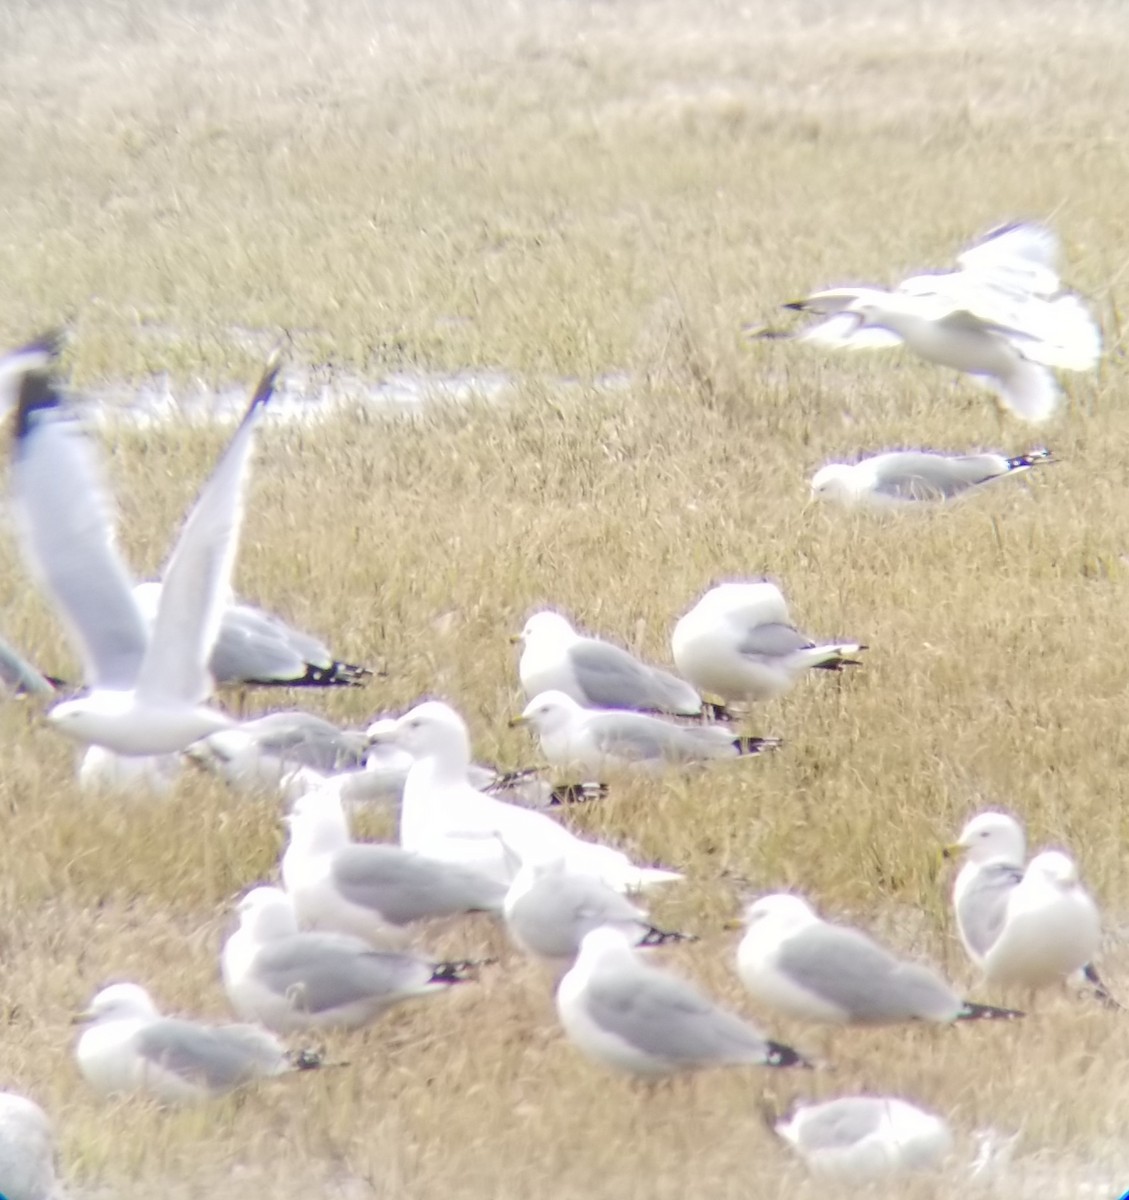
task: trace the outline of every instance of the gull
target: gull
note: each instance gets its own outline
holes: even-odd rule
[[[952,898],[959,936],[970,958],[980,969],[986,981],[1033,989],[1054,984],[1080,970],[1103,1002],[1116,1006],[1091,963],[1100,943],[1100,916],[1094,901],[1081,884],[1074,861],[1062,851],[1049,850],[1034,856],[1024,869],[1026,841],[1022,826],[1007,814],[986,811],[968,821],[955,845],[947,848],[948,853],[966,856],[954,883]]]
[[[505,885],[472,867],[430,859],[395,845],[353,843],[341,799],[332,789],[309,793],[296,801],[289,816],[282,818],[289,828],[289,843],[281,862],[282,879],[301,928],[339,932],[362,937],[375,945],[404,944],[409,923],[433,917],[473,912],[500,913],[506,894]]]
[[[703,691],[718,695],[728,703],[773,699],[789,691],[807,670],[815,668],[834,671],[859,664],[849,656],[867,648],[856,642],[817,644],[790,624],[786,602],[778,587],[767,581],[743,582],[724,582],[709,589],[675,626],[672,636],[672,652],[679,670]]]
[[[514,638],[524,646],[518,665],[521,684],[528,700],[549,690],[567,693],[577,704],[594,709],[623,709],[642,712],[659,712],[681,716],[725,716],[724,711],[704,704],[694,687],[671,673],[645,663],[615,644],[577,633],[565,616],[554,611],[541,611],[530,617],[521,633]]]
[[[998,227],[960,256],[958,271],[909,277],[892,291],[870,286],[844,286],[821,291],[785,306],[825,318],[797,335],[798,339],[836,347],[875,348],[901,343],[925,360],[961,371],[992,388],[1004,406],[1028,422],[1043,422],[1054,414],[1062,398],[1051,370],[1084,371],[1094,369],[1101,355],[1101,330],[1079,296],[1059,289],[1057,238],[1047,227],[1026,223]]]
[[[798,1105],[787,1119],[771,1119],[770,1129],[794,1148],[814,1175],[857,1183],[886,1178],[900,1173],[939,1168],[953,1147],[952,1134],[944,1120],[899,1098],[874,1096],[847,1096],[820,1103]]]
[[[361,766],[368,744],[368,736],[358,731],[346,731],[311,713],[294,711],[270,713],[215,732],[187,747],[185,754],[195,762],[219,775],[228,785],[241,790],[278,786],[297,769],[306,768],[319,773],[337,772]]]
[[[585,934],[605,925],[620,930],[635,947],[648,947],[695,939],[690,935],[660,929],[653,925],[645,911],[596,876],[571,871],[563,858],[541,862],[528,862],[521,866],[504,898],[504,915],[510,937],[524,953],[547,964],[559,975],[573,965]]]
[[[440,860],[471,865],[509,886],[515,872],[514,859],[522,862],[563,856],[572,869],[598,875],[620,891],[681,879],[675,871],[635,866],[623,852],[577,837],[545,813],[513,805],[478,791],[469,780],[470,750],[468,730],[460,715],[443,702],[429,701],[412,708],[382,736],[393,737],[416,756],[404,788],[400,817],[400,846]]]
[[[240,925],[224,944],[221,961],[224,985],[233,1008],[242,1019],[255,1021],[280,1034],[315,1029],[350,1029],[364,1026],[403,1001],[444,991],[468,979],[468,972],[479,964],[464,962],[433,962],[411,954],[377,950],[361,938],[340,933],[300,932],[291,898],[277,888],[256,887],[239,903]]]
[[[22,1095],[0,1091],[0,1194],[8,1200],[63,1200],[64,1194],[58,1184],[55,1168],[55,1140],[50,1120],[40,1106]]]
[[[924,451],[892,451],[869,457],[854,464],[828,464],[819,469],[811,479],[811,494],[814,499],[832,500],[849,507],[863,507],[880,510],[903,508],[915,504],[946,501],[981,488],[993,481],[1055,460],[1048,449],[1039,449],[1010,458],[998,454],[950,455]]]
[[[959,1020],[1013,1018],[1023,1014],[964,1001],[940,976],[926,966],[900,959],[858,929],[826,922],[799,896],[781,893],[764,896],[749,905],[745,911],[746,932],[737,950],[738,975],[754,998],[792,1017],[823,1023],[880,1025],[915,1020],[949,1023]]]
[[[100,479],[93,450],[77,421],[68,415],[51,377],[54,347],[42,344],[38,352],[22,351],[24,367],[14,382],[18,397],[12,476],[25,557],[42,579],[80,651],[89,693],[56,705],[47,715],[57,730],[81,742],[100,745],[118,754],[150,756],[178,751],[199,738],[232,724],[226,716],[204,704],[213,687],[206,665],[216,638],[225,593],[229,587],[243,514],[243,494],[260,417],[272,393],[279,365],[273,359],[260,379],[244,417],[190,513],[164,572],[160,607],[150,635],[114,543],[109,499]]]
[[[608,769],[629,768],[656,773],[668,767],[698,765],[711,761],[751,756],[780,747],[779,739],[737,736],[729,728],[717,725],[680,725],[647,714],[620,710],[584,708],[564,692],[548,691],[535,696],[511,725],[528,724],[537,732],[543,754],[552,766],[573,768],[600,778]]]
[[[286,1073],[312,1065],[304,1059],[295,1061],[275,1036],[256,1026],[245,1024],[211,1025],[162,1015],[146,990],[135,983],[119,983],[101,990],[77,1020],[87,1025],[76,1046],[76,1059],[82,1075],[95,1090],[104,1095],[143,1092],[168,1105],[191,1104],[221,1096],[255,1080]]]
[[[793,1048],[765,1039],[753,1026],[714,1003],[689,983],[661,969],[642,963],[628,935],[616,928],[600,927],[585,934],[575,964],[560,982],[556,997],[557,1011],[568,1039],[586,1056],[614,1070],[651,1079],[700,1068],[743,1065],[810,1066]]]
[[[327,646],[312,636],[294,629],[278,617],[259,608],[242,603],[230,602],[223,608],[217,637],[209,661],[209,669],[216,685],[240,685],[306,687],[359,686],[372,672],[367,668],[336,660]],[[132,594],[151,628],[159,609],[161,581],[147,581],[135,585]]]

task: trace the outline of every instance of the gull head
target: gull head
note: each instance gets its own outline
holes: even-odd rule
[[[133,700],[133,692],[96,691],[83,696],[62,702],[54,706],[47,714],[47,719],[61,733],[82,743],[93,743],[101,737],[107,719],[113,720],[127,711]]]
[[[1079,884],[1078,870],[1073,860],[1066,854],[1060,851],[1050,850],[1041,853],[1032,858],[1025,872],[1024,880],[1033,879],[1067,892]]]
[[[291,899],[281,889],[263,886],[252,889],[236,906],[240,919],[240,931],[246,931],[257,942],[290,936],[298,932],[297,920]]]
[[[744,922],[748,934],[783,936],[820,920],[810,905],[801,897],[787,893],[775,893],[760,898],[747,905],[744,912]]]
[[[812,499],[831,500],[843,503],[851,503],[857,499],[861,491],[859,478],[852,464],[827,464],[818,470],[812,478],[810,486]]]
[[[336,790],[329,788],[320,788],[300,795],[293,802],[289,813],[281,818],[289,832],[291,845],[303,848],[310,853],[330,852],[349,843],[349,828],[341,798]]]
[[[542,610],[529,617],[521,633],[512,639],[528,648],[531,642],[539,641],[543,644],[567,644],[576,639],[577,635],[573,627],[566,617],[559,613],[551,610]]]
[[[95,1023],[121,1020],[154,1019],[160,1016],[159,1010],[146,990],[139,985],[132,983],[120,983],[104,988],[95,995],[85,1011],[76,1018],[76,1023]]]
[[[469,734],[463,718],[450,706],[440,701],[428,701],[414,707],[395,721],[394,741],[418,758],[426,757],[451,758],[455,756],[469,764],[470,756]]]
[[[529,724],[540,733],[549,734],[566,728],[577,713],[583,710],[572,698],[563,692],[552,690],[536,695],[527,705],[520,716],[514,720],[511,724]]]
[[[621,929],[611,926],[603,925],[591,930],[585,934],[582,940],[576,964],[582,971],[602,963],[637,959],[631,938]]]
[[[1026,849],[1026,841],[1023,829],[1015,819],[1004,813],[989,811],[977,815],[966,823],[956,843],[946,848],[945,854],[954,856],[964,854],[968,861],[979,863],[1000,860],[1016,866],[1022,865]]]

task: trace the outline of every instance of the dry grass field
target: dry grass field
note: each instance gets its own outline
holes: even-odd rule
[[[655,900],[656,918],[702,935],[664,960],[835,1069],[816,1073],[712,1072],[648,1094],[584,1061],[559,1034],[547,981],[482,920],[422,931],[423,947],[502,960],[476,983],[329,1044],[349,1068],[276,1082],[198,1111],[168,1114],[143,1101],[100,1103],[76,1073],[69,1016],[109,979],[143,981],[168,1011],[226,1017],[216,960],[237,893],[273,874],[282,838],[277,801],[234,800],[220,785],[191,776],[168,802],[108,802],[77,793],[71,750],[23,704],[0,708],[5,767],[0,785],[0,1083],[31,1094],[55,1116],[66,1177],[78,1196],[426,1198],[805,1198],[825,1195],[761,1128],[758,1105],[874,1088],[907,1096],[950,1118],[960,1159],[944,1176],[886,1194],[945,1198],[965,1191],[974,1129],[1018,1134],[1012,1163],[984,1193],[1111,1198],[1129,1185],[1129,1017],[1051,993],[1016,1027],[815,1032],[754,1012],[734,975],[731,919],[748,892],[793,888],[974,985],[952,928],[939,849],[978,808],[1004,805],[1027,821],[1033,843],[1070,846],[1105,912],[1104,974],[1129,998],[1125,709],[1129,612],[1129,429],[1120,314],[1129,301],[1128,21],[1117,0],[860,2],[475,0],[363,1],[9,0],[0,11],[0,344],[67,320],[75,382],[102,389],[169,373],[172,389],[251,381],[268,346],[287,333],[289,360],[323,378],[378,380],[393,372],[497,372],[512,382],[496,400],[425,407],[415,420],[358,404],[311,425],[267,424],[237,574],[240,592],[331,638],[338,655],[387,669],[366,690],[296,701],[350,723],[432,693],[466,714],[479,755],[514,765],[536,761],[532,743],[505,723],[520,707],[511,634],[535,606],[558,605],[588,627],[668,661],[671,625],[713,579],[767,575],[781,582],[802,628],[870,643],[865,669],[805,684],[754,714],[750,729],[787,739],[781,754],[658,783],[630,781],[568,820],[688,874]],[[742,323],[776,321],[778,303],[812,287],[942,265],[975,233],[1017,215],[1051,220],[1064,238],[1068,282],[1094,299],[1110,350],[1097,376],[1067,378],[1068,408],[1046,431],[1001,424],[985,392],[898,353],[846,356],[741,338]],[[821,463],[897,445],[1018,452],[1046,440],[1063,461],[945,511],[879,521],[807,505],[807,478]],[[143,431],[105,427],[126,550],[139,573],[154,573],[226,432],[174,420]],[[77,667],[8,537],[0,547],[3,632],[49,670],[73,677]]]

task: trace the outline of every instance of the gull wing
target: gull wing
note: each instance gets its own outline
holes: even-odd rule
[[[15,508],[25,560],[47,591],[82,659],[86,683],[98,688],[127,689],[134,685],[148,642],[148,631],[132,594],[129,576],[115,545],[112,501],[102,479],[94,448],[79,421],[70,415],[50,375],[57,352],[54,342],[44,340],[14,353],[0,375],[15,394],[16,423],[11,474]]]
[[[142,663],[137,683],[138,696],[160,703],[196,704],[206,699],[214,687],[208,665],[227,603],[244,510],[244,494],[258,421],[272,394],[279,367],[277,355],[266,366],[243,419],[189,515],[164,572],[160,600],[149,649]]]
[[[1058,272],[1059,242],[1054,232],[1046,226],[1033,222],[1013,222],[996,227],[958,255],[957,262],[964,272],[978,277],[991,285],[1024,292],[1029,295],[1050,296],[1058,292],[1060,285]]]

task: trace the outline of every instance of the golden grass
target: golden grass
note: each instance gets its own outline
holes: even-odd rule
[[[1005,804],[1025,817],[1034,842],[1070,845],[1106,912],[1110,985],[1128,996],[1123,773],[1128,512],[1120,323],[1129,257],[1123,238],[1127,29],[1118,3],[783,5],[762,3],[473,4],[101,3],[9,3],[0,21],[0,342],[69,318],[78,381],[251,379],[264,347],[287,330],[292,359],[377,378],[388,370],[504,370],[517,382],[503,403],[434,407],[412,422],[357,408],[320,425],[265,430],[239,566],[239,590],[330,636],[340,656],[389,668],[369,689],[299,700],[345,722],[433,693],[459,704],[481,755],[527,763],[534,749],[504,723],[518,703],[510,632],[543,603],[662,659],[673,621],[714,578],[768,574],[782,582],[803,627],[870,643],[866,667],[842,679],[814,679],[755,714],[754,730],[787,738],[783,753],[664,783],[633,782],[569,820],[690,875],[655,901],[656,917],[703,933],[668,959],[749,1015],[722,926],[745,891],[792,887],[970,981],[951,931],[938,849],[977,808]],[[106,979],[137,978],[171,1011],[225,1016],[216,963],[233,895],[270,874],[281,842],[276,808],[191,777],[167,804],[110,804],[77,794],[69,750],[21,705],[0,710],[5,757],[0,883],[6,1083],[36,1096],[58,1120],[67,1174],[80,1190],[119,1196],[562,1197],[823,1195],[759,1127],[757,1102],[872,1088],[896,1091],[945,1113],[963,1134],[988,1125],[1022,1133],[1014,1177],[1066,1197],[1091,1167],[1108,1195],[1124,1185],[1125,1019],[1052,995],[1019,1027],[823,1034],[765,1017],[774,1034],[828,1055],[837,1069],[808,1077],[718,1071],[647,1097],[582,1060],[559,1036],[546,981],[479,921],[425,932],[424,946],[461,955],[506,954],[477,984],[330,1045],[351,1067],[277,1083],[196,1113],[167,1114],[136,1101],[107,1106],[86,1092],[71,1061],[68,1016]],[[1000,218],[1049,216],[1065,237],[1070,282],[1095,298],[1112,351],[1097,379],[1069,379],[1070,413],[1046,433],[1063,462],[944,512],[883,522],[805,506],[807,476],[822,462],[892,445],[1027,449],[1032,431],[1001,427],[982,393],[896,354],[838,358],[791,346],[742,344],[738,330],[806,287],[944,264],[966,238]],[[175,426],[105,433],[130,561],[153,573],[226,433]],[[50,670],[76,671],[56,626],[6,543],[0,580],[5,632]],[[963,1183],[957,1170],[901,1194],[950,1196]]]

